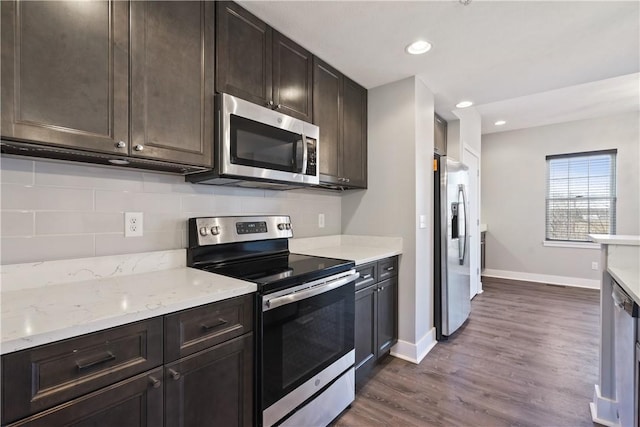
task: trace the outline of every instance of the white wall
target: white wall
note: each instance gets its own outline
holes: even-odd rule
[[[546,155],[617,148],[617,234],[640,234],[640,141],[639,118],[637,112],[607,117],[484,135],[482,139],[482,219],[488,226],[486,253],[487,269],[484,274],[507,277],[593,287],[597,287],[602,272],[591,270],[591,263],[599,260],[599,249],[560,248],[543,246],[545,232]]]
[[[295,237],[337,234],[341,233],[341,198],[339,194],[316,190],[275,191],[200,185],[185,183],[182,176],[144,172],[123,168],[118,169],[2,156],[0,160],[1,194],[1,248],[0,263],[5,264],[184,248],[187,244],[186,221],[188,217],[245,214],[291,214]],[[123,213],[127,211],[144,212],[144,237],[123,238]],[[325,228],[318,228],[318,213],[325,213]]]
[[[343,233],[361,235],[399,236],[403,238],[403,253],[400,260],[399,279],[399,343],[392,350],[394,354],[412,361],[419,361],[428,351],[434,343],[433,316],[432,224],[433,196],[433,95],[420,79],[413,77],[369,90],[368,95],[368,190],[345,193],[342,202],[342,223]],[[424,214],[427,228],[419,228],[419,216]]]

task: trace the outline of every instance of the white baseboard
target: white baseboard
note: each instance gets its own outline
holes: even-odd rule
[[[602,397],[599,386],[595,385],[593,402],[590,402],[590,410],[593,422],[609,427],[620,427],[620,425],[617,416],[617,402],[613,400]]]
[[[542,283],[554,285],[570,286],[575,287],[595,289],[600,289],[600,280],[597,280],[581,278],[565,276],[560,276],[511,271],[491,269],[485,269],[482,274],[487,277],[499,278],[525,281]]]
[[[415,344],[406,341],[400,340],[393,346],[390,352],[391,355],[418,365],[437,343],[435,336],[435,328],[433,328]]]

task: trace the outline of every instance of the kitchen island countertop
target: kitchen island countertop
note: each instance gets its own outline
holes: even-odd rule
[[[1,319],[0,355],[150,318],[256,291],[256,284],[185,267],[186,256],[184,250],[176,250],[119,256],[9,265],[2,266]]]
[[[607,235],[593,234],[589,236],[593,241],[602,245],[607,245],[607,270],[614,279],[636,303],[640,305],[640,236],[618,235]]]

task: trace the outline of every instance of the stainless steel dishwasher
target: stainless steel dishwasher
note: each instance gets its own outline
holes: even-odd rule
[[[637,427],[637,420],[635,420],[635,408],[634,397],[637,397],[634,389],[636,357],[635,358],[637,320],[638,316],[638,306],[633,300],[614,280],[612,295],[614,303],[615,345],[615,372],[616,396],[619,422],[621,427]]]

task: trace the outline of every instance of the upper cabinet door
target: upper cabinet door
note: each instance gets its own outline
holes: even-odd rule
[[[131,3],[131,155],[193,165],[211,166],[212,160],[214,101],[213,77],[214,69],[214,39],[213,2],[155,1],[136,1]]]
[[[2,41],[2,136],[11,139],[40,142],[95,151],[126,154],[128,142],[128,2],[110,1],[81,2],[77,1],[27,1],[21,2],[3,1],[1,9]]]
[[[313,113],[313,123],[319,126],[320,132],[319,173],[326,176],[320,178],[324,181],[332,180],[331,178],[338,180],[340,155],[341,122],[340,118],[342,107],[340,93],[341,95],[342,75],[338,71],[315,56],[314,60]]]
[[[446,155],[447,149],[447,122],[435,113],[434,116],[434,152],[440,155]]]
[[[311,53],[276,31],[273,31],[273,95],[274,109],[291,116],[310,122],[312,121],[312,111],[313,105],[312,101],[313,85],[313,57]]]
[[[342,158],[340,176],[347,180],[347,185],[351,187],[362,188],[366,188],[367,184],[367,93],[366,89],[344,76],[343,94]]]
[[[272,92],[272,31],[269,26],[233,2],[216,2],[216,20],[217,24],[216,35],[216,91],[230,94],[261,105],[269,106],[273,105]]]

